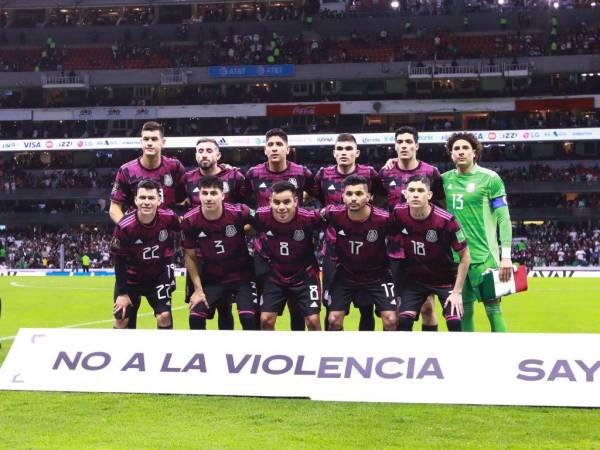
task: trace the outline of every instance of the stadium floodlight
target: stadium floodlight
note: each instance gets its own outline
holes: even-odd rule
[[[400,5],[398,0],[393,0],[392,2],[391,0],[390,6],[394,9],[398,9]]]
[[[553,2],[552,6],[556,9],[560,8],[559,7],[559,3],[560,2],[557,1]]]
[[[498,4],[502,6],[503,4],[504,6],[505,1],[503,0],[498,0]]]
[[[592,7],[596,7],[596,2],[594,1],[592,2],[591,2],[590,6]]]

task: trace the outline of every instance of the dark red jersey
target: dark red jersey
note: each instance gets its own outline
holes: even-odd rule
[[[453,286],[455,281],[457,266],[454,262],[452,250],[459,252],[467,247],[467,242],[458,222],[450,213],[432,204],[432,210],[429,216],[420,220],[415,219],[411,216],[408,204],[399,204],[393,210],[393,227],[394,239],[400,240],[404,253],[405,271],[408,280],[414,281],[427,285],[439,287]]]
[[[155,219],[151,224],[145,225],[139,221],[136,210],[125,215],[115,227],[111,247],[111,253],[125,258],[127,271],[127,283],[133,285],[155,285],[172,279],[172,262],[175,251],[175,237],[180,229],[178,217],[173,211],[166,209],[158,209]]]

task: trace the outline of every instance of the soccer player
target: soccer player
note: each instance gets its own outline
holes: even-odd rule
[[[141,133],[142,156],[122,165],[118,170],[110,198],[111,202],[109,214],[114,223],[118,223],[126,211],[134,206],[134,197],[137,184],[142,180],[155,180],[159,185],[159,194],[161,207],[170,208],[185,200],[185,190],[182,182],[185,171],[184,166],[176,159],[162,156],[162,149],[165,144],[164,134],[162,125],[151,120],[143,125]]]
[[[386,248],[386,236],[390,222],[390,216],[388,212],[370,205],[371,195],[368,189],[368,182],[366,178],[358,175],[351,175],[344,180],[343,200],[345,205],[332,205],[325,208],[324,217],[328,226],[326,241],[337,263],[337,267],[326,300],[329,304],[329,329],[333,331],[342,330],[346,312],[352,300],[360,306],[362,302],[374,303],[380,312],[384,330],[391,331],[396,329],[397,316],[396,312],[397,306]]]
[[[175,288],[174,265],[172,260],[175,253],[174,239],[180,228],[178,218],[173,211],[159,208],[160,202],[160,185],[153,180],[143,180],[138,183],[134,200],[137,209],[125,215],[115,227],[110,251],[114,257],[116,282],[114,304],[115,328],[136,328],[136,319],[142,296],[146,298],[153,309],[159,329],[172,329],[171,296]]]
[[[201,138],[197,141],[195,155],[198,167],[185,173],[183,180],[188,201],[192,206],[196,206],[200,205],[199,191],[200,191],[199,182],[202,177],[207,176],[214,176],[221,180],[223,184],[224,201],[227,203],[236,203],[241,201],[241,197],[240,193],[246,179],[239,168],[220,165],[221,153],[218,144],[214,139],[208,138]]]
[[[241,200],[240,192],[245,179],[239,168],[220,165],[221,153],[218,144],[214,139],[208,138],[200,138],[196,144],[195,155],[198,167],[185,173],[182,181],[186,194],[188,203],[193,207],[200,205],[199,190],[200,190],[199,183],[200,179],[205,176],[215,176],[222,181],[223,187],[224,201],[227,203],[235,203]],[[220,302],[217,304],[218,316],[218,328],[224,330],[230,330],[234,328],[234,323],[230,304],[225,302]],[[189,275],[186,278],[186,298],[188,301],[194,290]],[[215,313],[211,308],[211,314]]]
[[[251,167],[246,173],[246,179],[242,194],[243,198],[249,198],[251,194],[255,196],[257,208],[270,206],[271,191],[273,184],[283,180],[292,184],[298,193],[298,201],[301,206],[303,199],[303,190],[310,194],[314,189],[314,177],[308,168],[287,160],[290,151],[287,134],[283,130],[276,128],[268,131],[265,136],[266,141],[264,151],[267,158],[267,162]],[[290,311],[291,329],[297,331],[303,331],[305,327],[305,321],[301,311],[292,303],[288,305]],[[257,266],[257,281],[260,287],[262,283],[263,263],[255,258]]]
[[[250,224],[250,209],[245,205],[234,205],[224,202],[223,181],[215,176],[203,176],[199,182],[199,197],[201,205],[193,208],[185,214],[181,225],[186,266],[194,289],[189,299],[190,314],[189,319],[190,329],[205,329],[207,318],[218,303],[229,303],[231,298],[235,298],[240,321],[244,330],[256,329],[256,321],[257,299],[252,260],[249,255],[244,233],[244,226]]]
[[[417,153],[419,148],[418,137],[418,132],[415,128],[408,126],[402,126],[395,131],[395,147],[397,158],[389,161],[379,172],[383,189],[387,194],[387,210],[392,211],[396,204],[406,201],[402,194],[406,187],[407,181],[411,176],[422,174],[430,178],[433,195],[432,201],[439,206],[444,207],[445,197],[440,173],[436,167],[417,159]],[[430,296],[421,309],[422,331],[438,331],[438,321],[434,307],[433,296]],[[402,279],[397,279],[398,290],[403,282]]]
[[[283,130],[276,128],[268,131],[265,136],[266,140],[264,151],[268,161],[252,167],[246,172],[246,179],[242,194],[245,199],[254,194],[256,201],[256,207],[270,206],[271,189],[273,184],[280,181],[287,181],[294,185],[299,195],[298,202],[302,205],[302,192],[305,191],[309,194],[314,191],[314,178],[310,170],[306,167],[287,160],[290,151],[287,134]]]
[[[257,208],[252,225],[259,235],[255,241],[258,253],[267,261],[269,268],[260,299],[261,321],[261,330],[274,330],[278,314],[284,307],[286,298],[295,301],[304,318],[307,328],[312,331],[321,330],[319,318],[321,302],[321,291],[313,237],[322,227],[322,219],[319,211],[311,211],[298,207],[298,192],[293,184],[287,181],[280,181],[271,186],[272,193],[269,207]]]
[[[480,288],[483,273],[489,268],[500,268],[500,281],[510,281],[512,269],[511,253],[512,241],[512,230],[504,183],[496,172],[479,166],[477,162],[481,155],[482,145],[472,133],[459,132],[451,135],[447,142],[447,150],[456,168],[444,173],[442,177],[448,203],[447,209],[460,223],[468,241],[471,258],[471,263],[463,290],[464,314],[462,320],[462,331],[474,331],[474,301],[482,299]],[[484,302],[485,310],[493,332],[506,332],[507,328],[500,306],[500,298]],[[498,230],[500,235],[501,253],[499,251],[497,236]]]
[[[404,258],[401,262],[406,279],[399,293],[401,300],[398,318],[398,331],[412,331],[414,320],[429,295],[436,294],[442,305],[444,317],[449,331],[461,331],[461,316],[463,311],[462,291],[470,260],[469,252],[464,234],[455,218],[446,211],[430,202],[433,195],[429,178],[424,175],[413,175],[408,181],[404,194],[407,202],[397,204],[393,212],[393,232],[400,243],[401,254]],[[460,262],[458,267],[454,264],[452,249],[460,256]]]
[[[315,176],[314,192],[312,194],[320,200],[323,206],[338,204],[343,204],[342,194],[344,180],[350,175],[361,175],[367,179],[369,192],[373,192],[379,185],[379,177],[377,171],[371,166],[358,164],[356,161],[360,154],[355,137],[351,134],[343,133],[337,137],[334,147],[333,154],[336,161],[336,165],[321,168]],[[373,331],[375,327],[375,321],[373,313],[373,305],[365,305],[360,307],[360,314],[359,331]],[[323,275],[331,273],[330,267],[324,267]],[[324,266],[332,263],[326,257],[323,262]],[[328,285],[330,280],[325,280],[324,285]],[[327,330],[327,315],[325,321]]]

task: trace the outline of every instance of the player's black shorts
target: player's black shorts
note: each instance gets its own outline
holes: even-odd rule
[[[341,277],[337,277],[331,285],[330,296],[328,299],[328,311],[347,311],[352,301],[356,307],[358,307],[375,304],[377,311],[396,311],[397,305],[395,294],[394,284],[390,275],[380,282],[357,284],[347,282]]]
[[[211,284],[202,286],[209,304],[208,310],[205,305],[201,303],[194,308],[193,312],[204,315],[208,318],[213,318],[215,310],[218,304],[223,302],[228,303],[233,299],[237,305],[238,313],[246,313],[257,314],[258,299],[256,292],[256,286],[253,280],[241,280],[243,281],[221,284]]]
[[[152,285],[127,285],[127,293],[129,296],[133,306],[134,311],[137,312],[141,304],[141,297],[145,297],[152,308],[155,315],[165,312],[171,312],[172,296],[176,286],[174,277],[172,281],[167,280],[163,283]],[[115,284],[114,295],[114,301],[115,303],[118,296],[116,286]]]
[[[304,317],[320,313],[321,303],[321,290],[320,281],[317,275],[313,275],[306,280],[301,286],[280,286],[268,280],[265,282],[260,302],[260,312],[267,312],[278,313],[284,308],[287,298],[296,302]]]
[[[437,295],[442,307],[450,294],[452,287],[435,287],[426,285],[412,281],[407,281],[400,292],[400,301],[399,312],[412,311],[417,312],[417,316],[429,295]],[[452,306],[448,305],[444,310],[444,315],[448,315]]]

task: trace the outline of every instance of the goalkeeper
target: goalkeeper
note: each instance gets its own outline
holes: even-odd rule
[[[447,142],[447,150],[455,166],[455,170],[451,170],[441,175],[446,196],[446,209],[456,217],[465,233],[471,254],[471,262],[463,290],[464,314],[462,320],[462,331],[474,331],[474,308],[475,300],[483,301],[480,289],[483,273],[490,268],[500,268],[500,281],[510,280],[512,269],[511,253],[512,237],[512,227],[510,219],[504,183],[496,172],[480,166],[476,163],[481,154],[482,146],[476,137],[471,133],[459,132],[451,135]],[[484,302],[485,310],[489,320],[492,332],[506,332],[507,328],[500,306],[500,298]],[[498,227],[500,236],[501,252],[497,241]]]

